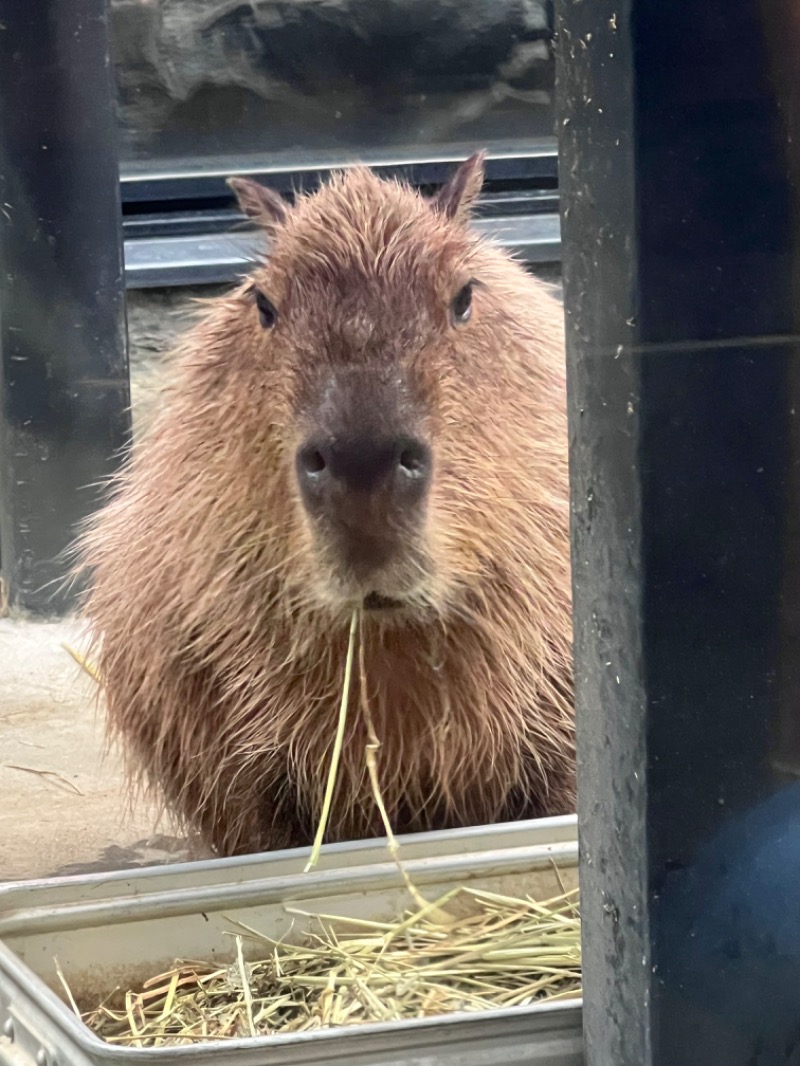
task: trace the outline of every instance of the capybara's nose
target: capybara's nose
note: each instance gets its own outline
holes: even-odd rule
[[[297,477],[306,506],[315,511],[329,503],[346,505],[348,499],[380,496],[386,504],[395,507],[412,507],[422,501],[429,484],[432,466],[431,449],[422,441],[410,436],[395,436],[387,437],[366,436],[343,440],[309,440],[298,449],[296,460]]]

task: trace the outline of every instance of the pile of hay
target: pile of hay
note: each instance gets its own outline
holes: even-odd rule
[[[581,995],[580,936],[577,890],[547,901],[514,899],[462,886],[421,911],[415,910],[395,924],[319,915],[311,916],[312,932],[299,944],[279,943],[247,927],[236,933],[237,961],[224,968],[199,962],[179,961],[172,970],[149,979],[138,991],[127,991],[123,1005],[112,1009],[107,1003],[81,1016],[87,1025],[106,1042],[141,1047],[157,1047],[426,1017],[461,1011],[478,1011],[574,998]],[[257,961],[245,961],[243,941],[249,942]]]

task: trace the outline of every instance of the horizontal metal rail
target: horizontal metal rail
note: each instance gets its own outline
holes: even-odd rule
[[[263,248],[263,240],[258,233],[248,231],[165,237],[132,238],[125,241],[125,266],[127,287],[135,289],[173,287],[185,285],[225,283],[248,271]],[[560,217],[555,213],[524,216],[513,216],[475,220],[474,227],[480,234],[495,241],[526,264],[559,262],[561,253]]]

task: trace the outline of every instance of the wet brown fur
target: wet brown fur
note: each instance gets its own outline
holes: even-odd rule
[[[123,740],[132,780],[161,790],[169,806],[222,855],[309,844],[319,815],[344,673],[350,605],[339,597],[334,563],[316,549],[294,482],[293,455],[301,438],[302,402],[322,369],[375,360],[406,367],[424,404],[435,461],[421,572],[409,608],[398,614],[364,613],[363,627],[367,693],[381,745],[378,755],[382,790],[396,830],[403,832],[571,812],[575,806],[565,396],[561,308],[540,283],[500,251],[476,240],[464,217],[481,175],[469,171],[439,210],[413,190],[354,168],[282,213],[261,219],[273,238],[271,257],[229,295],[212,302],[181,345],[173,390],[79,548],[93,579],[86,607],[95,641],[92,654],[102,676],[111,736]],[[365,767],[365,733],[354,691],[328,839],[353,839],[382,834]],[[447,317],[452,295],[471,277],[477,280],[472,321],[456,330]],[[253,301],[254,283],[268,293],[282,315],[273,333],[262,330]]]

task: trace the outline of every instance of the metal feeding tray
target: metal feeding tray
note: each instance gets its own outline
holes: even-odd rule
[[[303,874],[307,850],[0,886],[0,1065],[16,1066],[118,1066],[211,1063],[227,1066],[296,1066],[323,1063],[335,1066],[580,1066],[583,1062],[580,1001],[316,1031],[166,1048],[118,1047],[103,1042],[81,1023],[62,999],[56,958],[82,1010],[94,1006],[118,985],[125,988],[171,967],[177,957],[229,962],[236,956],[231,937],[224,934],[232,919],[257,927],[276,939],[287,933],[293,920],[283,905],[296,904],[306,911],[393,920],[411,903],[383,841],[326,846],[314,874]],[[464,883],[511,896],[553,897],[560,892],[555,866],[568,889],[577,885],[577,829],[575,816],[489,827],[424,834],[400,839],[400,855],[413,881],[431,900]]]

